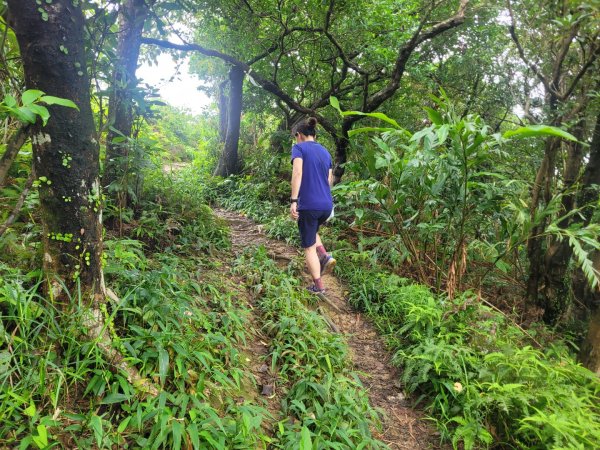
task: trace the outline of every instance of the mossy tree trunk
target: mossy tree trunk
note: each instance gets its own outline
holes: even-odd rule
[[[21,51],[27,88],[40,90],[50,95],[72,100],[80,110],[58,106],[49,106],[51,117],[45,127],[39,121],[32,126],[33,168],[39,188],[44,250],[43,267],[50,283],[51,292],[57,294],[63,291],[58,279],[62,279],[67,289],[72,290],[79,279],[86,299],[100,299],[103,291],[102,266],[102,229],[101,220],[102,202],[99,177],[99,147],[94,138],[95,130],[90,103],[89,82],[86,70],[84,42],[84,18],[80,7],[70,0],[56,0],[39,5],[33,0],[8,0],[10,20],[15,30]]]

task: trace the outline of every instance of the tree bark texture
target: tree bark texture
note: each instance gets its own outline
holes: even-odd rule
[[[243,91],[244,71],[238,67],[234,66],[230,69],[229,76],[230,84],[227,132],[224,149],[222,153],[215,171],[215,175],[225,177],[230,175],[239,173],[238,149],[240,132],[241,115],[243,104]]]
[[[22,125],[10,139],[6,149],[0,160],[0,187],[5,185],[9,169],[16,158],[20,149],[26,141],[28,136],[29,125]]]
[[[73,289],[79,278],[84,295],[101,293],[103,289],[101,262],[102,256],[101,193],[99,175],[99,147],[95,139],[94,122],[90,105],[89,82],[86,70],[84,42],[84,19],[81,9],[70,0],[57,0],[39,5],[34,1],[8,0],[10,16],[19,43],[24,67],[26,85],[28,89],[38,89],[49,95],[70,99],[78,106],[79,110],[60,106],[49,106],[50,118],[44,128],[39,120],[32,126],[33,168],[39,187],[44,249],[43,266],[51,284],[52,293],[62,292],[58,279],[62,279],[69,290]]]
[[[580,348],[579,359],[585,367],[600,376],[600,294],[597,290],[595,293],[596,301],[596,306],[592,313],[589,323],[588,333]],[[600,270],[600,252],[596,252],[596,257],[593,266]]]
[[[227,134],[228,124],[228,114],[229,98],[227,92],[227,88],[229,84],[229,79],[219,84],[218,102],[219,114],[219,134],[220,142],[225,143]]]
[[[543,269],[543,280],[542,299],[544,307],[544,319],[546,323],[554,324],[567,309],[569,301],[569,284],[566,279],[566,275],[573,252],[568,240],[564,239],[553,238],[548,246],[544,256]],[[583,155],[582,145],[578,142],[564,142],[567,157],[563,171],[563,186],[562,209],[561,214],[566,214],[575,208],[576,195],[573,189],[578,179],[582,165]],[[580,219],[576,216],[572,218],[568,217],[562,220],[558,225],[562,228],[566,228]],[[579,141],[583,140],[584,124],[580,123],[573,132]]]
[[[117,60],[115,65],[111,92],[109,100],[109,112],[106,157],[105,172],[103,176],[103,186],[107,187],[112,183],[126,184],[128,182],[124,178],[127,172],[129,144],[127,140],[131,135],[134,116],[132,91],[136,88],[137,83],[136,72],[139,56],[143,29],[145,21],[149,13],[149,8],[146,0],[125,0],[121,6],[119,12],[119,30],[117,50]],[[116,200],[120,207],[125,207],[127,203],[127,186],[118,186],[113,192],[117,193]]]

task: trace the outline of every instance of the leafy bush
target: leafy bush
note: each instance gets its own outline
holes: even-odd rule
[[[545,349],[533,349],[531,338],[504,316],[485,306],[471,293],[467,292],[452,300],[434,294],[425,286],[411,284],[406,280],[359,263],[361,254],[343,252],[337,256],[340,263],[338,270],[351,286],[350,298],[352,303],[366,311],[395,353],[393,361],[403,369],[402,380],[408,391],[417,391],[427,399],[429,407],[445,437],[450,438],[457,449],[461,444],[467,449],[503,443],[524,448],[544,449],[551,448],[593,448],[600,439],[600,382],[596,376],[576,363],[568,348],[559,341],[545,343]]]

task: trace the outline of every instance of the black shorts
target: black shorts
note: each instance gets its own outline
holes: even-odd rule
[[[316,237],[319,227],[327,220],[331,213],[331,210],[300,210],[299,213],[298,226],[300,234],[302,248],[308,248],[312,246],[316,243]]]

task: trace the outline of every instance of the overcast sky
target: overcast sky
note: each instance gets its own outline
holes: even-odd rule
[[[169,54],[163,53],[158,56],[158,65],[150,65],[146,63],[139,67],[136,73],[138,79],[153,86],[159,90],[161,98],[167,103],[173,106],[186,108],[195,114],[201,114],[206,106],[210,104],[211,100],[206,94],[197,90],[197,88],[201,83],[197,77],[193,77],[188,74],[188,58],[182,63],[178,70],[177,65]],[[174,79],[170,82],[169,80],[175,75]]]

